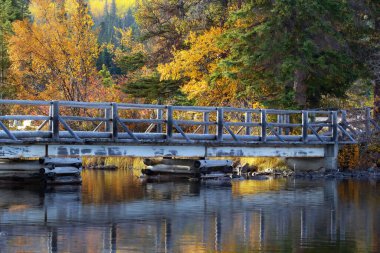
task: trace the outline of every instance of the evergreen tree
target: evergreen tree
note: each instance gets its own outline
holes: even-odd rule
[[[15,17],[14,8],[13,8],[11,0],[1,0],[0,3],[0,82],[1,84],[5,83],[6,79],[6,71],[9,66],[9,61],[7,49],[8,45],[7,38],[11,33],[12,29],[11,28],[11,22]]]
[[[248,94],[256,94],[255,99],[262,103],[280,106],[294,106],[302,108],[309,106],[318,106],[321,96],[325,94],[331,94],[342,97],[349,86],[358,76],[358,66],[351,52],[351,38],[349,32],[353,30],[354,24],[353,14],[347,2],[342,0],[286,0],[282,1],[260,0],[254,0],[232,16],[229,22],[229,28],[223,36],[222,46],[229,50],[228,57],[219,63],[219,70],[214,73],[213,80],[227,76],[238,79],[247,87]]]

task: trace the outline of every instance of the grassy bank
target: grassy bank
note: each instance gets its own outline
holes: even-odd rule
[[[285,161],[283,159],[275,157],[243,157],[237,159],[242,166],[246,164],[257,167],[258,172],[259,171],[264,171],[268,169],[275,169],[282,170],[287,168]]]
[[[143,162],[143,158],[121,157],[83,157],[83,163],[84,167],[95,166],[93,165],[100,166],[115,166],[120,169],[141,169],[145,167]],[[258,171],[263,171],[269,169],[283,169],[287,167],[283,159],[277,158],[262,157],[258,157],[254,158],[245,157],[243,158],[217,158],[220,159],[230,159],[234,161],[234,164],[241,164],[242,166],[246,164],[252,167],[256,167]]]

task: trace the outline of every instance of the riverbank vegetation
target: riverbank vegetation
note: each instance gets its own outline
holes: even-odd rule
[[[292,109],[315,108],[342,108],[374,106],[376,115],[380,115],[380,3],[374,0],[306,0],[269,1],[221,0],[202,1],[196,0],[136,0],[130,1],[108,0],[0,0],[0,97],[10,99],[26,99],[124,102],[187,105],[231,106],[255,108],[277,108]]]

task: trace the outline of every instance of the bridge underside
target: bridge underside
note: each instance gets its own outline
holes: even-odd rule
[[[180,157],[274,157],[297,158],[312,158],[310,157],[320,158],[328,156],[328,152],[326,147],[332,145],[289,145],[283,146],[269,145],[243,146],[245,145],[237,146],[185,145],[132,145],[117,145],[113,144],[107,145],[70,145],[48,144],[35,144],[31,145],[8,145],[0,146],[0,158],[27,158],[52,157],[71,157],[94,156],[136,157],[161,157],[165,156]]]

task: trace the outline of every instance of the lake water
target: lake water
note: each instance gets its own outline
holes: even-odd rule
[[[190,252],[380,252],[380,182],[323,180],[319,181],[284,179],[277,179],[262,181],[239,181],[228,187],[202,185],[198,183],[184,182],[167,182],[143,183],[137,177],[138,171],[83,171],[83,186],[58,187],[45,189],[33,188],[17,188],[3,185],[0,189],[0,252]]]

